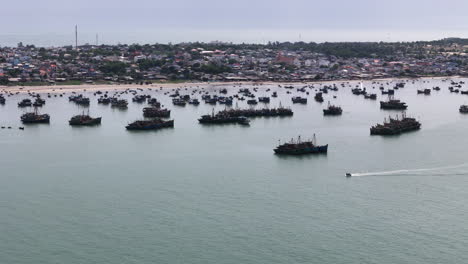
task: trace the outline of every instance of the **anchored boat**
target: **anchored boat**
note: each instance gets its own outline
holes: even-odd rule
[[[101,117],[93,118],[90,115],[89,117],[89,112],[86,116],[83,112],[83,114],[74,116],[69,120],[69,125],[74,126],[90,126],[97,125],[101,124]]]
[[[316,154],[323,154],[327,153],[328,149],[328,145],[317,145],[316,142],[315,133],[313,139],[308,141],[301,141],[300,135],[296,141],[292,139],[290,142],[278,145],[274,150],[275,154],[289,155],[293,155]]]
[[[127,125],[126,128],[128,130],[157,130],[163,128],[174,127],[174,120],[165,121],[161,119],[157,118],[159,119],[147,120],[138,120],[134,122]]]
[[[21,121],[26,124],[41,123],[49,123],[50,121],[50,116],[47,114],[39,114],[37,110],[37,108],[36,107],[34,112],[32,112],[26,113],[21,116]]]

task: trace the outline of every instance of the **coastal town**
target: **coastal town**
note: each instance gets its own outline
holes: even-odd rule
[[[14,47],[0,47],[0,85],[11,85],[98,84],[139,83],[201,81],[205,82],[244,81],[268,81],[289,82],[339,80],[359,80],[383,78],[404,78],[438,76],[468,76],[467,56],[468,52],[468,39],[445,39],[430,42],[394,43],[312,43],[296,42],[257,44],[236,44],[219,42],[203,43],[111,45],[84,45],[57,47],[38,47],[21,43]]]

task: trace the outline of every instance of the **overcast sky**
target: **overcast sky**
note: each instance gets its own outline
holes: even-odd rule
[[[20,39],[24,42],[48,46],[70,44],[74,42],[74,27],[77,23],[79,27],[79,43],[95,43],[95,34],[99,34],[100,43],[159,43],[190,41],[211,41],[215,40],[235,42],[298,41],[393,41],[426,40],[448,37],[468,37],[468,0],[387,0],[322,0],[234,0],[230,1],[218,0],[128,0],[124,1],[108,0],[41,0],[24,0],[20,1],[2,0],[0,4],[1,12],[0,46],[16,44]]]

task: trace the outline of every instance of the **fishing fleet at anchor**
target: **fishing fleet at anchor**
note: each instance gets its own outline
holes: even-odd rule
[[[181,88],[166,90],[155,88],[141,88],[116,91],[100,91],[79,93],[75,92],[68,96],[68,101],[75,104],[79,107],[88,109],[80,114],[72,116],[68,122],[70,126],[93,126],[100,125],[103,117],[91,117],[89,110],[92,100],[90,96],[98,97],[96,101],[99,105],[108,105],[113,109],[124,111],[129,108],[129,101],[124,95],[132,95],[131,102],[135,104],[146,104],[142,109],[142,119],[128,122],[124,129],[141,131],[174,128],[174,119],[169,120],[172,111],[157,99],[163,96],[167,96],[175,107],[198,106],[202,102],[213,106],[211,113],[201,115],[198,119],[198,123],[205,125],[234,124],[245,126],[250,126],[252,118],[291,118],[295,115],[292,107],[284,107],[279,100],[279,107],[270,107],[271,98],[283,99],[277,93],[281,91],[285,92],[285,96],[289,95],[292,104],[308,104],[308,96],[312,94],[317,105],[322,104],[326,95],[328,102],[327,108],[322,108],[323,116],[340,116],[344,113],[342,107],[331,102],[338,97],[338,93],[329,94],[347,88],[354,95],[373,100],[377,100],[377,92],[370,93],[371,87],[363,87],[362,83],[353,87],[349,82],[344,82],[339,85],[335,84],[297,84],[283,86],[279,84],[276,88],[261,89],[263,84],[254,84],[248,88],[242,87],[242,83],[232,85],[240,87],[237,92],[232,93],[233,89],[224,88],[210,91],[204,88],[185,89]],[[383,123],[370,126],[370,134],[384,136],[399,135],[403,133],[419,130],[422,126],[418,119],[407,116],[405,111],[409,108],[407,103],[395,97],[395,92],[406,87],[411,80],[403,80],[396,83],[372,81],[372,89],[381,89],[382,98],[379,104],[381,110],[396,110],[402,113],[385,118]],[[40,113],[38,109],[47,104],[43,94],[28,92],[29,97],[17,101],[18,108],[27,109],[32,107],[34,111],[24,112],[19,119],[25,124],[50,124],[51,116],[46,113]],[[279,145],[273,149],[275,154],[286,155],[322,154],[328,153],[328,144],[318,145],[314,135],[312,140],[302,140],[300,136],[298,138]],[[463,82],[451,81],[447,91],[451,93],[468,94],[468,90],[461,90]],[[14,93],[4,90],[0,95],[0,106],[8,103],[10,97],[21,95],[21,93]],[[431,95],[431,91],[439,92],[441,88],[437,86],[430,89],[417,89],[416,94]],[[46,93],[47,98],[66,96],[65,92]],[[462,105],[458,108],[460,113],[468,113],[468,105]],[[214,111],[216,105],[224,106],[223,110]],[[243,108],[237,105],[242,102],[249,107]],[[1,128],[11,128],[11,126],[1,126]],[[157,97],[153,96],[154,91],[158,93]],[[24,126],[18,128],[24,131]]]

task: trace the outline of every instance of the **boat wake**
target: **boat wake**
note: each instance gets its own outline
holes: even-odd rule
[[[457,165],[440,167],[431,168],[415,169],[407,169],[388,171],[371,172],[359,173],[350,173],[350,176],[354,177],[377,176],[421,176],[425,175],[432,176],[445,176],[468,175],[468,163],[465,163]]]

